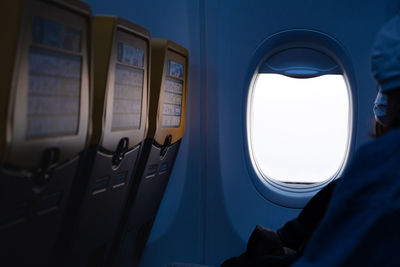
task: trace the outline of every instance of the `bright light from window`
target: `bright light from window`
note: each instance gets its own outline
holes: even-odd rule
[[[255,84],[250,102],[250,127],[249,131],[251,152],[253,160],[262,176],[279,182],[290,183],[317,183],[325,181],[334,176],[341,168],[346,157],[349,138],[349,93],[342,75],[325,75],[314,78],[302,79],[291,78],[283,75],[275,74],[259,74]]]

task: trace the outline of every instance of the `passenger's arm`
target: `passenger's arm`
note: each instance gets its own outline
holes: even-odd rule
[[[335,187],[339,180],[338,178],[330,183],[315,195],[307,204],[297,218],[292,220],[288,222],[281,228],[277,232],[278,235],[284,246],[295,250],[299,250],[304,243],[308,241],[323,217],[327,209],[332,195]]]

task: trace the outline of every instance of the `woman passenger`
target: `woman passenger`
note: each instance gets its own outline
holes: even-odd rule
[[[387,101],[387,106],[379,110],[382,126],[377,126],[377,134],[382,135],[358,150],[347,172],[336,188],[326,213],[323,219],[310,240],[304,253],[294,266],[399,266],[400,238],[400,16],[398,15],[382,28],[374,45],[372,53],[372,72],[380,87],[382,102]]]

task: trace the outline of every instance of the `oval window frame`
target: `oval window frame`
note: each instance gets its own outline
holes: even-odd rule
[[[302,29],[293,29],[276,33],[265,39],[261,43],[257,48],[251,60],[247,75],[244,91],[245,98],[243,104],[244,123],[243,127],[244,145],[246,163],[249,175],[258,192],[266,199],[278,205],[291,208],[303,208],[310,198],[316,194],[319,190],[338,177],[346,170],[349,157],[353,152],[355,147],[355,139],[357,128],[357,89],[355,81],[353,68],[347,52],[343,46],[335,39],[324,33],[312,30]],[[290,187],[272,180],[264,177],[259,171],[254,160],[251,149],[250,130],[250,115],[252,95],[257,77],[260,72],[260,68],[273,56],[278,54],[283,51],[295,48],[306,48],[315,50],[328,56],[337,63],[341,71],[349,92],[350,101],[349,110],[349,134],[347,151],[341,168],[336,176],[323,182],[305,187]]]

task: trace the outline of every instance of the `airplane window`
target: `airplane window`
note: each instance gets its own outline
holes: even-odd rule
[[[265,73],[259,73],[253,86],[249,105],[249,123],[248,131],[250,152],[253,164],[262,178],[290,187],[300,186],[305,187],[324,182],[335,177],[340,172],[347,156],[348,146],[350,135],[350,94],[343,76],[335,74],[330,74],[309,78],[294,78],[279,74]]]

